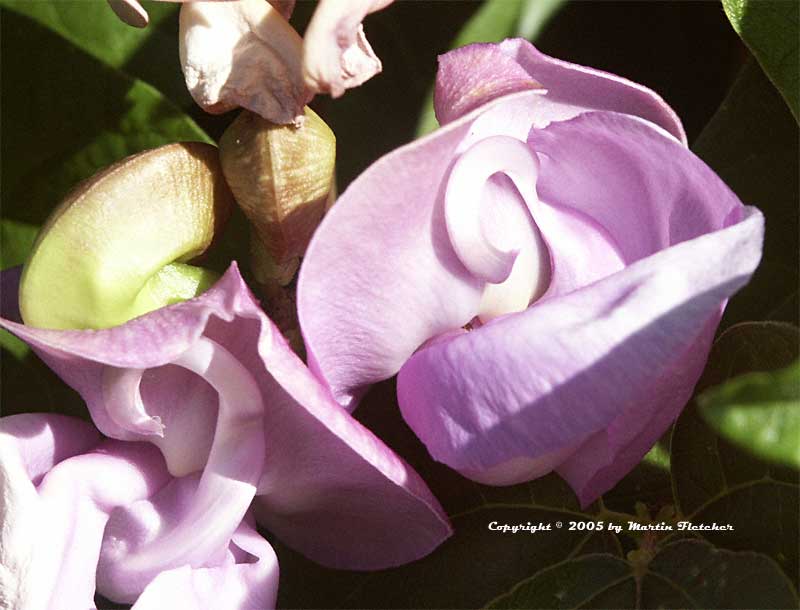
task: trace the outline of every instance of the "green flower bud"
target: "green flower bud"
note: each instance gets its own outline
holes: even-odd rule
[[[24,270],[20,287],[20,309],[25,323],[37,327],[60,329],[104,328],[118,325],[145,313],[200,294],[216,280],[216,274],[187,264],[205,251],[230,214],[233,200],[221,172],[217,148],[205,143],[181,143],[168,145],[129,157],[100,172],[74,189],[54,212],[40,231]]]

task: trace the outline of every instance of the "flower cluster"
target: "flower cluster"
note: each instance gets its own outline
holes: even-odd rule
[[[369,384],[398,374],[398,400],[404,417],[435,458],[479,482],[503,485],[526,481],[556,469],[587,505],[623,477],[656,442],[685,405],[699,377],[727,299],[746,283],[760,260],[763,229],[762,213],[743,204],[701,160],[688,150],[678,117],[655,93],[619,77],[548,57],[523,40],[471,45],[441,56],[434,103],[443,128],[378,160],[348,187],[320,226],[307,251],[298,286],[299,317],[311,365],[343,405],[352,409]]]
[[[215,147],[177,144],[135,157],[96,176],[55,213],[38,239],[26,268],[2,271],[0,326],[24,340],[85,401],[91,422],[54,414],[23,414],[0,419],[0,606],[26,608],[93,608],[95,593],[136,608],[274,608],[280,571],[275,553],[257,527],[325,566],[364,570],[392,567],[424,557],[452,534],[447,516],[418,473],[350,414],[371,384],[397,375],[398,401],[404,418],[435,459],[480,483],[508,486],[557,471],[586,505],[617,483],[655,443],[687,402],[702,369],[727,299],[746,283],[761,259],[762,213],[744,205],[688,148],[679,118],[655,92],[616,76],[547,57],[523,39],[464,47],[441,57],[434,102],[441,129],[378,160],[347,188],[321,223],[305,253],[297,286],[297,306],[309,367],[296,354],[250,292],[235,263],[205,292],[211,276],[184,263],[208,248],[232,198],[221,168],[251,216],[257,214],[265,181],[248,186],[249,172],[274,152],[265,136],[257,155],[242,147],[220,165]],[[240,0],[233,2],[186,2],[181,9],[181,58],[187,84],[198,104],[212,113],[243,106],[274,123],[301,125],[306,103],[319,91],[339,95],[381,70],[360,21],[392,0],[321,0],[303,41],[288,23],[294,1]],[[313,213],[322,215],[333,167],[330,140],[313,198]],[[148,16],[136,0],[108,0],[123,20],[144,27]],[[306,220],[291,256],[299,259],[312,229]],[[137,189],[147,182],[157,204],[148,209]]]

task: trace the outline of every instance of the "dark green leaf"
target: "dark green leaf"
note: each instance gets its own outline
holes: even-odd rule
[[[703,536],[718,546],[736,550],[753,550],[764,553],[775,559],[792,579],[796,579],[798,571],[798,523],[800,519],[800,491],[797,471],[764,462],[717,436],[699,415],[694,401],[684,411],[674,428],[671,444],[671,459],[674,494],[682,515],[693,522],[732,524],[733,532],[702,532]],[[788,365],[798,357],[798,330],[790,325],[777,323],[749,323],[736,326],[723,333],[713,347],[706,369],[698,385],[698,392],[720,384],[732,377],[752,371],[772,370]]]
[[[649,562],[644,562],[640,567],[612,555],[596,554],[570,559],[542,570],[490,604],[490,608],[548,609],[613,607],[618,608],[792,608],[797,605],[797,595],[787,578],[769,557],[751,552],[738,553],[717,549],[703,541],[684,540],[664,545]]]
[[[66,384],[36,356],[26,347],[21,357],[17,357],[7,346],[5,339],[1,339],[2,350],[1,355],[3,382],[0,388],[0,401],[2,416],[30,412],[54,412],[79,417],[88,421],[90,416],[80,395]],[[11,334],[5,334],[15,340]]]
[[[671,608],[689,606],[696,608],[797,608],[798,599],[794,588],[775,562],[767,556],[752,552],[734,552],[718,549],[703,541],[682,540],[663,546],[649,564],[642,585],[640,608]]]
[[[692,148],[736,193],[744,203],[759,207],[766,216],[766,233],[763,259],[751,282],[729,304],[723,325],[754,319],[770,319],[796,322],[798,314],[798,289],[800,273],[794,253],[800,249],[798,230],[798,201],[800,197],[800,170],[798,166],[798,128],[785,105],[756,62],[751,60],[742,71],[727,97]]]
[[[800,468],[800,360],[789,367],[773,373],[752,373],[732,380],[723,385],[706,391],[698,399],[702,415],[718,433],[736,444],[749,450],[764,459]]]
[[[723,0],[723,7],[733,27],[753,53],[769,77],[784,97],[796,119],[800,120],[800,72],[798,68],[800,64],[800,4],[795,0]]]
[[[610,490],[603,495],[603,503],[605,507],[613,511],[634,514],[636,505],[639,501],[646,505],[651,514],[656,514],[663,506],[673,504],[670,473],[668,468],[664,469],[644,460],[638,465]]]
[[[149,27],[140,29],[126,25],[120,20],[105,2],[67,2],[55,0],[41,0],[34,2],[27,0],[0,0],[0,6],[26,16],[57,33],[73,44],[107,64],[118,69],[122,69],[149,37],[158,34],[158,25],[177,11],[179,5],[166,3],[144,2],[150,18]]]
[[[184,85],[178,56],[177,17],[179,5],[171,2],[143,2],[151,20],[149,26],[142,29],[129,26],[121,21],[104,1],[84,2],[56,0],[0,0],[0,6],[26,16],[56,33],[74,45],[100,61],[129,75],[149,83],[182,107],[189,107],[192,101]]]
[[[4,269],[20,265],[24,263],[32,247],[38,231],[38,227],[32,224],[4,219],[0,220],[0,269]]]
[[[450,48],[456,48],[476,42],[498,42],[509,37],[521,37],[532,41],[536,38],[566,0],[487,0],[466,24],[452,43]],[[432,91],[426,100],[417,129],[417,135],[422,136],[435,130],[438,125],[433,109],[433,96]]]
[[[629,600],[635,598],[635,588],[630,565],[625,561],[612,555],[597,554],[567,560],[543,570],[518,585],[510,592],[492,601],[487,607],[492,608],[545,608],[552,609],[590,607],[598,595],[623,584]]]
[[[11,11],[2,11],[2,55],[18,59],[4,62],[2,96],[3,152],[2,178],[3,188],[3,215],[7,218],[37,225],[43,222],[55,205],[80,181],[117,160],[139,151],[175,141],[209,139],[196,124],[148,84],[128,77],[79,50],[60,37],[32,21]]]
[[[27,223],[13,221],[0,218],[0,270],[20,265],[24,263],[32,247],[38,231],[38,227]],[[5,330],[0,330],[0,345],[5,353],[6,350],[18,360],[23,359],[30,351],[26,344]]]

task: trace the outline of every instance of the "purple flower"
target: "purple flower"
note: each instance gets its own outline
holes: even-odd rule
[[[170,599],[179,607],[267,608],[274,605],[278,578],[277,560],[270,546],[254,529],[255,521],[310,558],[329,566],[356,569],[376,569],[398,565],[426,555],[451,534],[447,518],[417,473],[342,409],[296,356],[254,300],[234,264],[212,289],[195,299],[158,310],[111,329],[63,331],[32,328],[15,322],[18,270],[2,273],[3,326],[29,343],[45,362],[82,395],[103,438],[88,424],[60,416],[29,414],[0,420],[4,496],[0,596],[16,607],[90,607],[95,590],[112,600],[136,604],[136,608],[164,607]]]
[[[744,206],[717,176],[686,148],[684,132],[674,112],[654,92],[616,76],[547,57],[521,39],[469,46],[441,56],[434,103],[443,128],[378,160],[347,189],[320,226],[307,252],[298,285],[299,315],[311,365],[341,403],[352,409],[369,384],[398,373],[398,399],[404,417],[435,459],[482,483],[503,485],[529,480],[554,470],[569,482],[585,505],[610,488],[640,460],[684,407],[700,374],[727,299],[746,283],[760,259],[764,218],[757,209]]]

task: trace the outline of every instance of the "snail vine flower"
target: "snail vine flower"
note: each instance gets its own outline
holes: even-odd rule
[[[642,458],[684,407],[702,370],[726,301],[746,283],[760,261],[764,218],[756,208],[746,207],[688,147],[677,115],[651,90],[616,76],[548,57],[522,39],[472,45],[441,56],[434,103],[442,129],[379,159],[349,186],[323,221],[309,247],[299,276],[297,308],[311,366],[341,403],[352,410],[370,383],[398,374],[398,400],[404,417],[435,459],[482,483],[503,485],[529,480],[555,470],[571,484],[585,505],[610,488]]]
[[[138,609],[164,607],[165,600],[194,607],[274,608],[278,583],[278,562],[270,545],[255,529],[257,523],[308,557],[334,568],[382,569],[426,556],[452,533],[446,514],[416,472],[337,404],[294,352],[247,288],[235,263],[207,290],[193,275],[191,263],[214,239],[220,215],[226,215],[232,198],[221,175],[217,150],[206,144],[175,144],[126,159],[78,187],[55,212],[42,231],[25,266],[0,273],[0,326],[27,342],[46,364],[83,397],[94,425],[61,416],[29,414],[0,419],[0,488],[4,526],[0,534],[0,600],[19,608],[92,607],[95,591],[116,602],[133,604]]]

